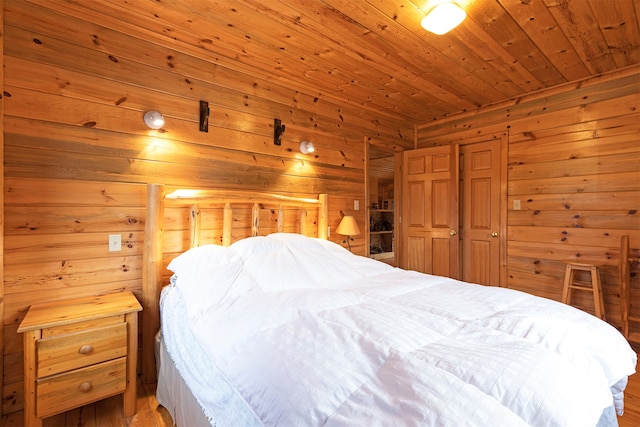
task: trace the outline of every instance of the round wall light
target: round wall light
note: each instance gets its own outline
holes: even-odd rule
[[[313,142],[309,141],[302,141],[300,144],[300,149],[301,153],[305,154],[309,154],[315,152],[315,148]]]
[[[163,115],[157,111],[147,111],[144,115],[144,121],[147,126],[151,129],[161,129],[165,122]]]

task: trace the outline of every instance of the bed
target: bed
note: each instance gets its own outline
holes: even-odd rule
[[[521,426],[617,426],[616,413],[621,414],[627,377],[635,372],[636,355],[621,334],[610,325],[573,307],[513,290],[477,285],[400,269],[354,254],[326,239],[326,196],[313,214],[319,230],[304,235],[306,208],[301,208],[298,224],[302,234],[283,229],[261,234],[256,226],[258,215],[252,215],[252,237],[223,244],[199,244],[169,260],[170,284],[163,287],[145,284],[145,298],[159,303],[160,333],[147,321],[144,333],[157,359],[157,398],[179,426]],[[151,187],[148,226],[149,247],[159,243],[163,192]],[[150,249],[144,258],[155,271],[144,276],[157,281],[161,276],[159,255]],[[200,241],[195,231],[190,232],[192,242]]]

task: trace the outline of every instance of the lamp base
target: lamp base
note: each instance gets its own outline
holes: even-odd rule
[[[355,240],[349,236],[348,236],[346,240],[342,240],[344,241],[341,243],[345,243],[346,242],[348,246],[348,249],[351,253],[351,249],[350,242],[351,240]]]

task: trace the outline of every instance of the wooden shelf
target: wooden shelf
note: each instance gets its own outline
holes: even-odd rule
[[[370,253],[370,257],[374,259],[379,260],[391,258],[395,257],[394,256],[394,252],[381,252],[383,253],[371,254]]]

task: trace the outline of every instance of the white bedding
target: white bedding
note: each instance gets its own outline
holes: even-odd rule
[[[221,426],[355,426],[521,426],[596,426],[605,410],[613,405],[622,413],[622,392],[628,375],[635,373],[636,355],[619,332],[605,322],[570,306],[507,289],[469,284],[446,278],[397,269],[367,258],[356,256],[330,242],[285,233],[242,240],[228,248],[209,246],[190,250],[170,263],[175,282],[162,294],[162,331],[170,354],[212,423]]]

